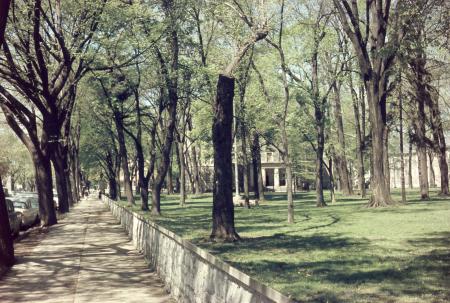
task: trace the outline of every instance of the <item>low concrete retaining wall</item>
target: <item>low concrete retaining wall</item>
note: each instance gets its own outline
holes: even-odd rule
[[[259,282],[194,245],[168,230],[119,205],[105,196],[103,200],[108,206],[113,214],[128,233],[135,247],[143,253],[150,266],[156,269],[166,288],[178,302],[219,303],[236,303],[240,302],[247,303],[271,303],[275,302],[284,303],[294,303],[291,299]]]

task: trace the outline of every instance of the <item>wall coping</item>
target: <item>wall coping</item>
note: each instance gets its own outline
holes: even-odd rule
[[[276,290],[260,282],[218,258],[205,250],[198,247],[189,241],[182,238],[178,235],[164,227],[161,226],[139,214],[121,205],[105,196],[103,196],[107,201],[107,202],[115,205],[135,217],[139,220],[147,224],[161,233],[170,238],[186,249],[195,254],[202,260],[230,276],[231,277],[244,287],[249,289],[275,302],[284,303],[295,303],[295,301]]]

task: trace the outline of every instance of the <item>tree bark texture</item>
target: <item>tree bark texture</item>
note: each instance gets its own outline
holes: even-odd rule
[[[39,212],[42,226],[49,226],[53,225],[57,223],[57,219],[55,210],[54,206],[52,186],[52,177],[51,164],[50,157],[46,155],[39,155],[39,152],[35,152],[32,154],[32,158],[35,168],[36,189],[38,194],[39,202]]]
[[[217,85],[217,94],[214,109],[214,117],[212,131],[214,154],[214,182],[213,187],[212,232],[210,237],[212,240],[219,239],[227,241],[235,241],[241,239],[235,230],[234,219],[234,211],[232,185],[232,135],[233,113],[233,103],[235,79],[229,76],[220,74]]]

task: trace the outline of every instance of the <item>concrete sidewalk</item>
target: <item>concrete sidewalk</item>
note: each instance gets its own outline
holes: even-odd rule
[[[0,302],[53,302],[57,303],[74,302],[147,302],[151,303],[168,302],[174,302],[165,291],[161,282],[156,275],[149,269],[141,255],[135,251],[127,236],[102,203],[94,198],[90,198],[79,203],[60,224],[53,226],[43,240],[28,254],[22,258],[0,282]]]

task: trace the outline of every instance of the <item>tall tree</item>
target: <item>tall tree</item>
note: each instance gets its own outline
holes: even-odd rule
[[[395,46],[389,53],[384,50],[388,47],[388,30],[390,25],[391,5],[391,0],[381,0],[365,1],[365,7],[356,1],[338,0],[333,0],[335,6],[344,31],[351,42],[357,58],[362,79],[364,83],[369,109],[369,119],[371,123],[372,141],[372,165],[373,165],[371,186],[372,190],[369,207],[387,206],[393,204],[386,178],[387,172],[384,162],[387,152],[385,142],[387,134],[387,116],[386,101],[388,93],[388,81],[389,73],[394,61],[396,51]],[[398,43],[398,31],[392,30],[393,36],[389,38],[392,43]],[[364,22],[360,15],[361,10],[365,14]]]
[[[246,23],[250,30],[250,36],[238,47],[232,60],[218,77],[216,98],[214,105],[214,115],[212,131],[214,154],[213,206],[212,213],[212,230],[210,238],[213,240],[220,239],[227,241],[235,241],[241,239],[235,230],[234,219],[234,209],[232,193],[232,186],[231,182],[232,178],[232,132],[233,110],[233,101],[235,85],[235,80],[233,73],[249,49],[257,42],[263,39],[267,36],[268,32],[265,19],[261,22],[255,21],[244,12],[238,1],[235,0],[233,9],[237,11],[243,21]],[[264,9],[264,1],[261,1],[261,5],[260,9]]]
[[[281,155],[286,172],[286,179],[287,201],[288,207],[287,220],[289,224],[294,224],[294,211],[293,192],[292,183],[293,179],[292,168],[292,161],[290,153],[289,141],[287,131],[287,124],[286,126],[290,97],[290,93],[288,79],[288,74],[289,72],[286,61],[283,46],[283,40],[285,16],[285,1],[283,0],[280,7],[280,19],[279,24],[278,39],[277,44],[269,39],[266,39],[270,45],[271,45],[277,50],[281,65],[284,98],[283,103],[283,111],[278,123],[281,135],[281,148],[278,149]],[[264,85],[263,79],[255,66],[253,66],[258,78],[267,101],[271,101],[269,95]]]
[[[170,163],[170,159],[172,144],[174,141],[176,122],[178,100],[179,64],[179,21],[181,13],[174,0],[162,0],[163,9],[168,26],[167,28],[168,36],[166,42],[170,53],[166,59],[156,46],[156,55],[163,80],[167,91],[166,96],[168,119],[165,134],[163,141],[161,158],[154,180],[152,188],[152,214],[157,215],[161,215],[160,200],[161,191]]]

